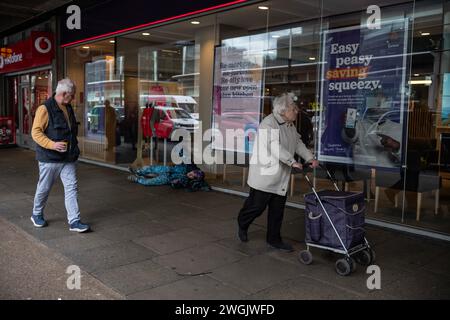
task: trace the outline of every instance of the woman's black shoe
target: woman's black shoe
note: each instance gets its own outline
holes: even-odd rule
[[[248,242],[248,238],[247,231],[248,230],[242,229],[240,226],[238,232],[239,239],[243,242]]]
[[[268,243],[268,246],[271,248],[287,252],[291,252],[294,251],[293,247],[289,244],[282,242],[278,242],[280,243]]]

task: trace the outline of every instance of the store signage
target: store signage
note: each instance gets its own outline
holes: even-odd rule
[[[60,36],[62,47],[78,44],[88,41],[109,37],[113,37],[121,33],[153,26],[164,23],[188,17],[231,6],[249,2],[249,0],[197,0],[193,1],[179,0],[171,0],[169,5],[159,5],[152,1],[144,0],[132,0],[125,3],[120,0],[110,0],[112,1],[100,2],[85,8],[80,4],[80,12],[73,10],[74,5],[69,6],[60,20]]]
[[[44,32],[32,32],[31,37],[27,39],[14,44],[0,50],[0,73],[8,73],[45,65],[51,64],[54,57],[54,39],[52,33]]]
[[[336,29],[326,31],[323,38],[320,107],[320,125],[319,160],[332,162],[390,168],[399,168],[403,160],[405,106],[405,88],[408,24],[406,18],[392,21],[384,21],[379,30],[358,26]]]
[[[223,150],[242,153],[251,153],[256,132],[259,125],[261,116],[263,67],[264,61],[263,51],[254,52],[238,49],[233,44],[238,43],[249,48],[253,47],[257,43],[263,42],[265,34],[252,36],[247,36],[223,40],[221,46],[216,49],[213,106],[213,128],[219,132],[224,139],[213,139],[212,147],[216,150]],[[237,141],[233,137],[228,141],[227,131],[235,132]]]

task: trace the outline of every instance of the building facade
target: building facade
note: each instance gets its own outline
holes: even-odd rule
[[[271,98],[285,92],[293,92],[300,110],[297,126],[304,142],[346,190],[366,193],[368,222],[383,226],[449,240],[450,228],[450,0],[405,1],[365,1],[305,0],[244,1],[170,1],[170,5],[151,8],[147,1],[136,0],[126,3],[113,0],[81,9],[80,29],[68,29],[68,19],[76,19],[69,14],[59,14],[56,21],[62,74],[73,79],[78,87],[75,106],[79,127],[82,158],[98,163],[125,168],[129,166],[172,161],[171,153],[181,144],[172,136],[175,129],[182,128],[199,135],[203,140],[193,148],[192,157],[209,154],[209,160],[197,159],[208,173],[208,178],[217,190],[239,194],[247,193],[246,176],[254,135],[260,121],[271,112]],[[18,145],[28,146],[30,118],[24,120],[39,100],[42,84],[56,72],[54,62],[46,67],[3,75],[7,90],[5,115],[13,115]],[[290,205],[302,207],[304,194],[310,191],[300,175],[292,175],[288,197]],[[312,174],[319,189],[333,187],[320,170]],[[105,111],[108,106],[115,108],[115,118]],[[235,132],[237,139],[226,137],[227,130]],[[53,84],[49,79],[46,85],[48,95]]]

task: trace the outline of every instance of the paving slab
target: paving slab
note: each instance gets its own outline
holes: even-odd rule
[[[163,300],[167,299],[174,300],[236,300],[245,298],[245,294],[236,288],[220,282],[206,275],[202,276],[196,276],[181,280],[162,286],[153,289],[147,290],[127,296],[127,299],[136,300]]]
[[[131,241],[143,237],[159,235],[165,234],[173,230],[173,228],[167,226],[157,222],[147,221],[142,222],[124,225],[111,228],[104,228],[97,231],[97,233],[103,237],[112,241]]]
[[[450,296],[450,279],[444,279],[439,275],[428,272],[419,272],[421,271],[408,274],[399,275],[398,279],[386,287],[382,285],[381,291],[383,292],[402,299],[411,299],[416,300],[421,299],[432,300],[447,300]]]
[[[94,232],[89,232],[87,233],[75,234],[69,235],[65,237],[43,241],[43,243],[50,248],[62,253],[66,255],[74,254],[95,248],[109,245],[115,243],[107,239]]]
[[[113,288],[124,295],[129,295],[134,293],[161,286],[184,278],[172,270],[164,267],[150,260],[146,260],[139,262],[125,265],[103,271],[94,272],[95,277],[107,285]]]
[[[157,257],[152,260],[159,264],[170,268],[179,274],[184,275],[207,273],[222,266],[227,265],[245,258],[245,255],[236,251],[214,244],[206,244],[208,245],[199,246],[180,251],[170,254]]]
[[[163,234],[146,237],[141,237],[133,241],[156,252],[162,255],[166,255],[178,251],[189,248],[203,245],[207,243],[215,241],[216,239],[215,237],[205,233],[202,233],[196,230],[189,228],[185,228],[170,232],[167,232]]]
[[[129,242],[120,243],[103,246],[83,251],[79,251],[74,253],[69,253],[68,256],[74,263],[78,265],[88,272],[92,272],[109,269],[136,262],[144,261],[156,256],[157,254],[148,249],[129,241]]]
[[[80,281],[80,290],[71,290],[66,286],[69,275],[66,271],[69,266],[73,265],[73,262],[42,244],[25,232],[2,218],[0,218],[0,299],[16,300],[40,300],[44,299],[53,300],[91,299],[95,300],[102,299],[115,300],[124,298],[124,296],[106,286],[96,279],[82,270]]]
[[[322,282],[318,280],[302,276],[298,277],[275,285],[250,296],[249,299],[266,300],[346,300],[360,299],[363,297],[342,288],[336,287],[330,284]]]
[[[231,284],[239,288],[249,294],[253,294],[281,282],[298,277],[300,273],[300,267],[293,265],[280,263],[280,261],[263,254],[242,259],[235,263],[224,266],[213,271],[213,272],[210,276],[222,282]]]

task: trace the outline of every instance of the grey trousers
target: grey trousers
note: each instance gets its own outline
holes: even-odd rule
[[[39,179],[34,200],[33,215],[39,216],[43,216],[46,203],[52,187],[58,176],[60,177],[64,187],[65,197],[65,205],[67,212],[67,217],[69,224],[71,224],[76,221],[80,220],[80,215],[77,197],[78,193],[76,171],[76,162],[66,163],[49,163],[39,162]]]

